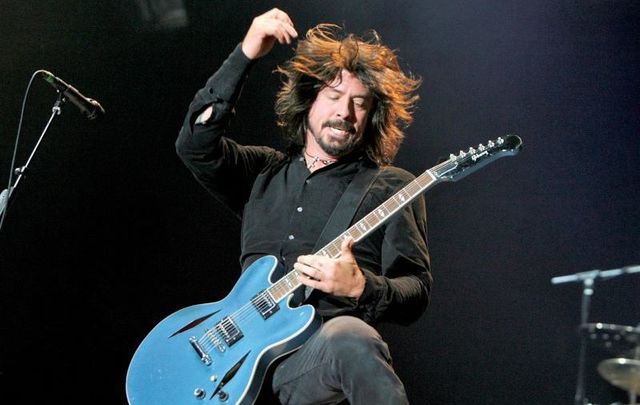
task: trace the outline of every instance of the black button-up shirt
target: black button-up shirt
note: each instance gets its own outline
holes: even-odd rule
[[[343,193],[363,164],[373,164],[364,156],[353,156],[310,173],[301,155],[285,154],[268,147],[239,145],[226,134],[234,105],[251,64],[238,46],[220,68],[197,93],[190,107],[176,144],[178,154],[200,183],[242,219],[242,250],[240,259],[243,270],[263,255],[275,255],[290,270],[299,255],[312,253],[317,240]],[[308,298],[322,316],[353,315],[373,324],[382,320],[404,323],[414,320],[423,313],[428,303],[431,284],[426,229],[425,201],[420,197],[388,220],[378,229],[354,246],[353,253],[366,278],[365,290],[359,300],[333,296],[317,291]],[[384,167],[381,171],[355,214],[353,223],[362,218],[413,179],[413,175],[397,167]],[[208,106],[214,106],[214,114],[205,122],[196,121]]]

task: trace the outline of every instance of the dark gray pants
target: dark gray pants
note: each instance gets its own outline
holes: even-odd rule
[[[396,404],[408,404],[404,387],[392,368],[390,354],[387,346],[376,330],[361,320],[351,316],[341,316],[328,321],[297,351],[281,362],[275,369],[272,382],[273,390],[282,404],[293,405],[337,403],[346,399],[351,405]]]

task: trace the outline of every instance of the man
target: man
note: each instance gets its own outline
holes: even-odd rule
[[[351,35],[339,39],[337,27],[324,24],[310,30],[298,44],[295,56],[278,69],[286,79],[275,102],[278,122],[292,146],[285,154],[268,147],[238,145],[227,132],[228,123],[246,76],[256,60],[270,51],[275,43],[291,44],[298,36],[290,17],[281,10],[274,9],[254,19],[244,39],[196,96],[190,107],[176,144],[178,154],[199,182],[217,198],[242,218],[242,242],[241,265],[244,270],[262,255],[273,255],[279,258],[287,270],[295,269],[307,292],[296,299],[314,305],[324,321],[320,329],[298,350],[281,361],[273,371],[271,387],[282,404],[336,403],[346,399],[352,404],[406,404],[407,398],[404,387],[392,368],[389,349],[373,326],[382,320],[407,324],[418,318],[428,305],[431,282],[426,237],[426,216],[424,202],[421,197],[389,219],[382,226],[355,246],[350,238],[341,243],[339,258],[312,255],[318,239],[352,180],[370,174],[359,205],[355,206],[352,223],[358,221],[414,178],[406,171],[390,166],[403,136],[401,126],[411,122],[410,109],[418,99],[414,93],[420,82],[403,73],[393,52],[374,37],[367,41]]]

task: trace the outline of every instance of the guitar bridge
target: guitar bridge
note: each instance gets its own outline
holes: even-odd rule
[[[196,352],[200,358],[200,359],[204,364],[208,366],[212,364],[211,358],[194,336],[193,336],[189,338],[189,342]]]

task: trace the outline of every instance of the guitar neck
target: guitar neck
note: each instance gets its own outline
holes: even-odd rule
[[[354,242],[358,242],[374,231],[389,219],[397,212],[431,187],[439,182],[441,178],[436,174],[447,162],[426,171],[396,193],[317,252],[314,254],[335,259],[340,257],[342,242],[347,238],[353,238]],[[292,270],[267,289],[275,302],[279,302],[302,285],[298,279],[296,270]]]

